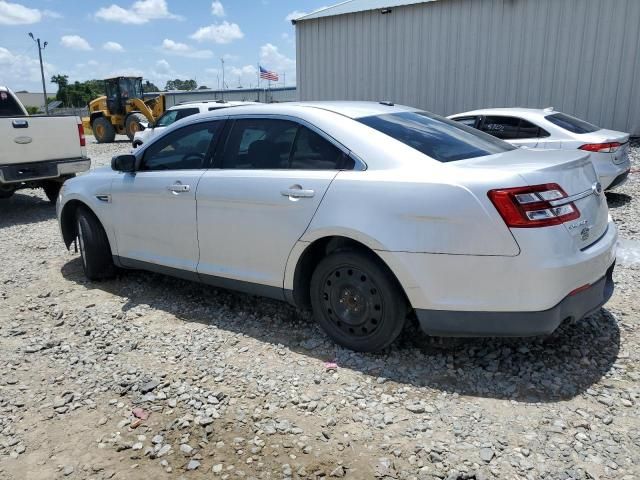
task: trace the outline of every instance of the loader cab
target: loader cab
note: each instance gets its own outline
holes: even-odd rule
[[[107,103],[108,110],[113,114],[123,115],[127,112],[126,105],[128,100],[136,98],[143,99],[142,77],[118,77],[105,80]]]

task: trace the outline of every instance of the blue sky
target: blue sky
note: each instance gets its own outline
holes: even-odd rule
[[[287,86],[295,84],[295,30],[288,19],[327,5],[323,0],[115,0],[108,1],[50,0],[0,0],[0,85],[6,85],[15,90],[42,91],[37,48],[28,36],[29,32],[49,43],[44,51],[46,81],[54,74],[67,74],[71,81],[122,75],[139,75],[163,88],[167,80],[195,78],[198,84],[216,88],[222,80],[220,58],[225,58],[225,79],[229,88],[257,86],[257,63],[286,77]],[[47,92],[55,92],[55,85],[47,83]]]

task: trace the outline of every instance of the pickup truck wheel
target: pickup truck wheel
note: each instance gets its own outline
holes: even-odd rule
[[[88,279],[93,281],[111,278],[115,275],[115,265],[113,264],[112,255],[107,235],[99,221],[92,212],[85,208],[79,208],[77,214],[77,226],[78,242],[85,275]]]
[[[355,351],[370,352],[382,350],[388,346],[398,337],[405,323],[407,312],[407,302],[395,278],[379,261],[368,254],[355,251],[343,251],[331,254],[320,261],[311,278],[311,302],[314,315],[318,323],[336,343]]]
[[[126,133],[129,138],[129,140],[133,141],[134,136],[136,132],[141,130],[141,123],[146,121],[146,117],[140,113],[131,113],[127,118],[125,123],[125,127]]]
[[[62,182],[52,181],[45,181],[42,185],[44,192],[48,199],[50,203],[55,204],[57,200],[58,195],[62,186]]]
[[[0,186],[0,199],[7,199],[11,197],[14,193],[15,191],[13,188],[5,187]]]
[[[104,117],[98,117],[93,121],[92,125],[92,129],[95,137],[98,143],[112,143],[115,139],[116,132],[115,129],[108,119]]]

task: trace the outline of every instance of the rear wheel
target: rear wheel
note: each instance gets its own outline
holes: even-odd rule
[[[321,326],[336,343],[353,350],[367,352],[379,351],[390,345],[399,335],[405,323],[407,312],[407,305],[404,295],[392,274],[373,255],[354,251],[344,251],[331,254],[320,261],[311,278],[311,302],[315,318]]]
[[[8,186],[4,186],[0,185],[0,199],[7,199],[11,197],[14,193],[15,192],[14,188]]]
[[[146,121],[146,117],[140,113],[131,113],[127,118],[125,122],[125,127],[126,133],[129,139],[129,140],[133,141],[134,136],[136,132],[142,130],[141,123]]]
[[[108,119],[104,117],[97,117],[92,124],[92,129],[95,137],[98,143],[112,143],[115,139],[116,132],[115,129]]]
[[[111,250],[107,236],[102,226],[99,221],[92,212],[85,208],[80,207],[77,212],[77,237],[85,275],[90,280],[100,280],[113,277],[115,273],[115,267],[113,263]]]

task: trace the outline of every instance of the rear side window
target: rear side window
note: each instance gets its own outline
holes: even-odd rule
[[[222,168],[231,169],[279,169],[320,170],[353,169],[354,161],[322,136],[308,128],[291,121],[275,119],[257,119],[236,119],[229,134],[222,157]]]
[[[574,133],[579,134],[591,133],[600,130],[600,128],[590,123],[572,116],[560,112],[545,116],[548,121],[559,127]]]
[[[440,162],[448,162],[467,159],[501,153],[515,149],[515,147],[482,132],[454,121],[425,112],[403,112],[390,114],[360,118],[358,121],[403,143]]]
[[[20,107],[16,100],[10,95],[6,92],[0,92],[0,116],[9,116],[13,117],[18,116],[23,116],[25,115],[23,111]]]
[[[482,131],[501,139],[507,140],[528,139],[533,138],[548,137],[549,133],[539,127],[528,121],[517,117],[497,116],[486,116],[481,127]]]

